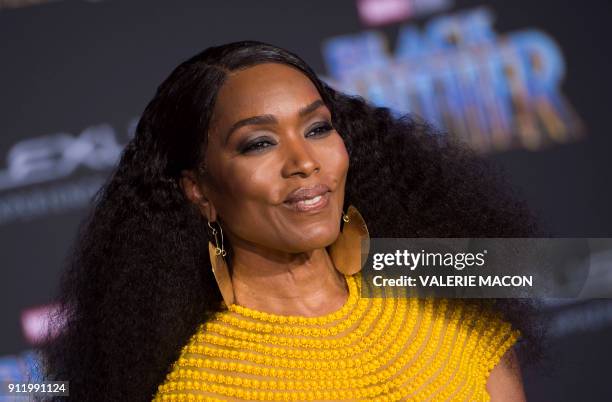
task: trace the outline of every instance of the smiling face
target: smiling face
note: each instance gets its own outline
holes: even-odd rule
[[[189,197],[200,205],[203,214],[211,221],[220,220],[224,235],[229,238],[234,247],[259,247],[293,253],[322,248],[332,243],[338,237],[349,159],[343,140],[331,125],[331,115],[316,88],[305,74],[285,64],[265,63],[230,73],[218,94],[208,134],[209,140],[205,155],[206,172],[199,182],[185,187]],[[313,193],[302,193],[303,197],[310,197],[328,189],[321,197],[295,204],[286,201],[297,189],[314,187]]]

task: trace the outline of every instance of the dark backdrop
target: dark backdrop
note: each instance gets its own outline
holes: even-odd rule
[[[520,147],[492,152],[488,156],[506,168],[509,177],[547,224],[550,232],[567,237],[612,237],[612,171],[608,156],[612,141],[608,126],[611,89],[609,39],[612,32],[608,1],[566,1],[538,0],[492,1],[446,1],[442,10],[373,27],[366,26],[357,13],[356,1],[239,1],[152,0],[54,1],[26,6],[24,1],[0,1],[0,184],[1,300],[2,334],[0,340],[0,377],[14,369],[20,356],[33,347],[24,328],[28,310],[53,303],[59,274],[90,198],[110,170],[133,129],[134,122],[158,86],[177,64],[208,46],[236,40],[253,39],[272,43],[298,53],[322,75],[328,74],[321,46],[329,38],[375,29],[386,36],[392,49],[400,26],[410,22],[421,28],[430,18],[486,5],[495,15],[494,31],[501,34],[533,27],[551,36],[561,48],[566,74],[559,88],[584,124],[585,135],[570,143],[554,144],[531,151]],[[529,399],[545,401],[580,400],[612,400],[612,391],[606,379],[612,355],[612,308],[608,299],[577,304],[553,305],[541,313],[553,318],[550,341],[555,360],[524,372]]]

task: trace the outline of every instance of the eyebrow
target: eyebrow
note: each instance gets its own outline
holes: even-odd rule
[[[278,121],[273,115],[267,114],[263,115],[254,116],[239,120],[232,125],[226,133],[224,142],[226,145],[228,141],[233,132],[244,126],[251,125],[255,125],[276,124]],[[298,111],[298,116],[303,117],[313,112],[320,107],[325,105],[322,99],[319,99],[306,106],[302,108]]]

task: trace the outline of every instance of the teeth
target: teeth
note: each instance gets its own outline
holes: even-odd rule
[[[323,197],[320,195],[313,198],[300,201],[300,203],[304,204],[305,205],[311,205],[316,203]]]

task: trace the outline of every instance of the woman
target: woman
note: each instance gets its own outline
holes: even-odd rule
[[[513,197],[495,172],[467,149],[408,116],[396,120],[389,111],[331,89],[299,57],[283,49],[256,41],[242,41],[209,48],[178,66],[164,82],[146,108],[114,174],[100,192],[95,207],[82,232],[72,263],[62,280],[62,317],[66,318],[63,334],[45,348],[46,378],[70,380],[70,396],[79,401],[108,400],[356,400],[491,399],[496,401],[525,399],[513,345],[527,348],[537,340],[527,314],[530,305],[517,300],[475,301],[358,297],[362,285],[354,254],[342,241],[365,230],[373,237],[526,237],[536,233],[535,221],[524,204]]]

